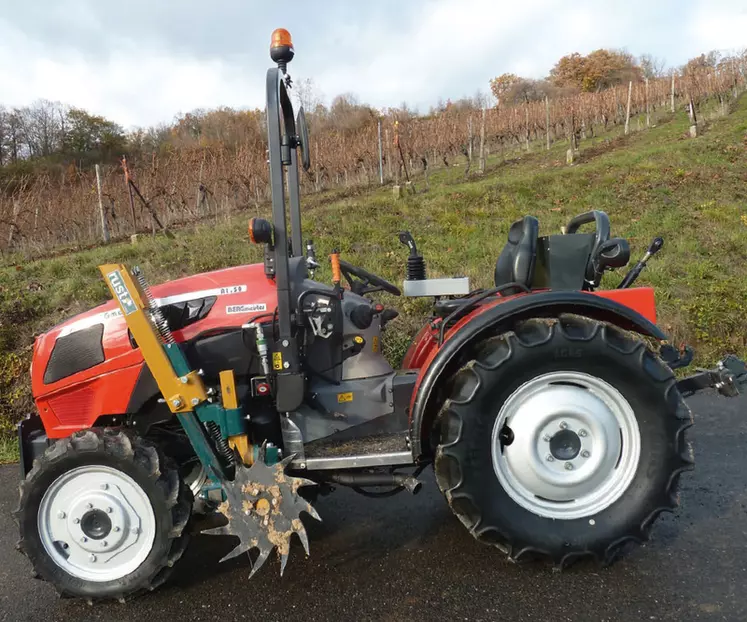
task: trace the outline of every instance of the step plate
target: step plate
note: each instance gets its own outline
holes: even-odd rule
[[[360,468],[395,465],[405,465],[415,463],[411,451],[407,448],[405,431],[400,433],[376,435],[352,439],[321,439],[305,446],[305,461],[299,460],[291,464],[300,469],[303,462],[307,470],[322,470]]]

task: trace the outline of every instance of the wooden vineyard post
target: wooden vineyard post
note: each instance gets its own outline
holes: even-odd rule
[[[137,233],[137,221],[135,211],[134,196],[132,188],[130,181],[130,177],[129,170],[127,164],[126,156],[123,155],[122,158],[121,163],[124,173],[126,186],[129,194],[129,199],[131,210],[131,215],[133,226],[133,233]]]
[[[382,148],[381,119],[379,119],[377,125],[378,147],[379,172],[380,184],[381,185],[385,184],[384,183],[383,171]]]
[[[10,225],[7,245],[9,250],[11,249],[16,229],[18,228],[17,221],[19,215],[21,210],[21,203],[18,199],[14,199],[13,204],[12,221]]]
[[[650,113],[649,90],[649,80],[647,77],[645,80],[645,89],[646,111],[646,128],[650,127]]]
[[[95,164],[95,168],[99,211],[101,221],[102,237],[104,243],[107,244],[110,242],[110,235],[107,222],[105,209],[103,205],[101,181],[100,168],[99,164]]]
[[[671,84],[670,105],[670,109],[671,113],[675,113],[675,80],[676,74],[672,72]]]
[[[550,121],[549,104],[549,100],[547,94],[545,97],[545,104],[546,136],[546,148],[549,152],[551,146],[550,137]]]
[[[530,150],[530,138],[529,115],[529,104],[528,100],[525,104],[525,149],[528,153]]]
[[[690,124],[689,133],[692,138],[697,137],[697,119],[696,115],[694,102],[691,94],[688,92],[687,96],[688,106],[688,110],[691,126]]]
[[[205,153],[203,150],[203,157],[200,166],[199,174],[198,179],[198,185],[196,201],[195,212],[198,217],[201,215],[203,205],[205,201],[205,195],[204,186],[202,182],[204,164],[205,162]],[[209,205],[208,207],[208,214],[209,212]]]
[[[481,119],[480,136],[479,159],[479,167],[480,173],[484,173],[486,168],[485,147],[485,136],[486,114],[486,109],[483,105]]]
[[[385,140],[386,152],[387,174],[389,179],[391,180],[393,176],[392,165],[391,150],[390,146],[389,133],[388,129],[385,129]]]
[[[471,114],[468,120],[468,158],[470,164],[473,158],[473,139],[472,118]]]
[[[629,125],[631,106],[632,85],[632,81],[630,81],[628,91],[626,113],[624,130],[624,134],[627,135],[629,134]]]

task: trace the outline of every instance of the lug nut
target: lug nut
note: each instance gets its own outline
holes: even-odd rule
[[[86,536],[82,536],[80,540],[82,543],[86,543],[88,539]]]
[[[102,541],[102,545],[103,547],[107,547],[108,545],[107,541],[103,540],[105,541]]]
[[[561,421],[559,424],[560,429],[567,429],[568,425],[565,421]]]
[[[59,511],[57,515],[59,519],[63,519],[66,518],[66,513],[63,511]]]
[[[568,462],[566,462],[564,466],[565,466],[565,469],[569,471],[574,469],[572,468],[574,468],[572,463]]]
[[[589,458],[590,456],[590,452],[587,450],[585,450],[581,452],[581,456],[584,458]]]
[[[93,506],[91,503],[87,503],[86,506],[86,508],[90,510],[91,508],[92,510]]]
[[[112,514],[111,513],[113,512],[113,508],[111,507],[107,507],[106,509],[106,513]]]
[[[79,518],[75,518],[73,521],[74,524],[78,524],[80,523],[80,519]]]
[[[546,459],[549,462],[551,462],[555,460],[555,459],[551,454],[547,454]]]
[[[97,558],[96,555],[92,554],[89,556],[89,560],[92,562],[96,562]]]
[[[102,483],[100,487],[103,490],[107,490],[109,487],[110,486],[106,483]]]
[[[131,532],[136,535],[137,535],[140,533],[140,529],[137,527],[135,527],[131,529]]]
[[[549,436],[551,435],[546,433],[546,434],[543,435],[542,440],[546,442],[550,442],[551,438],[553,437]]]
[[[114,532],[119,532],[121,530],[119,526],[114,526],[113,529]]]
[[[578,432],[578,436],[582,437],[586,437],[587,435],[587,431],[584,429],[580,429]]]

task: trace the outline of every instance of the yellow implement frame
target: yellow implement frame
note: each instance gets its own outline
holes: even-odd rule
[[[121,264],[108,264],[98,266],[115,300],[117,300],[126,322],[172,414],[192,411],[194,407],[207,399],[207,393],[201,378],[195,371],[187,371],[182,375],[177,374],[172,363],[164,349],[164,345],[147,314],[146,296],[125,266]]]

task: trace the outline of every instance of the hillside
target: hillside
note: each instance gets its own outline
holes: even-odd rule
[[[509,160],[492,155],[483,174],[464,180],[463,164],[431,173],[427,192],[422,178],[415,178],[416,193],[395,199],[390,188],[362,191],[351,189],[315,194],[304,212],[305,237],[314,239],[321,258],[337,245],[345,258],[396,282],[402,280],[406,253],[395,233],[404,228],[410,229],[427,261],[430,276],[467,274],[475,287],[489,285],[495,261],[505,241],[510,222],[529,212],[540,219],[542,234],[556,231],[574,215],[595,208],[609,213],[615,235],[629,238],[636,259],[656,234],[665,237],[665,248],[650,264],[640,280],[657,288],[661,324],[676,343],[686,341],[697,348],[697,365],[710,364],[726,351],[747,355],[747,330],[743,319],[747,288],[747,126],[747,97],[741,97],[730,114],[702,124],[699,138],[686,137],[689,123],[685,112],[659,118],[657,127],[624,135],[583,140],[575,164],[565,164],[565,144],[547,151],[535,144],[532,151]],[[193,228],[176,230],[176,238],[141,236],[137,244],[121,243],[29,262],[10,256],[0,270],[0,437],[8,438],[17,419],[33,408],[27,385],[32,337],[68,316],[106,300],[108,294],[95,266],[113,261],[140,265],[152,283],[245,262],[260,261],[260,250],[248,244],[245,225],[248,216],[269,214],[266,203],[236,215],[211,218]],[[409,336],[421,323],[429,303],[421,300],[398,300],[395,304],[402,313],[387,332],[388,353],[393,362],[403,354]],[[5,458],[13,457],[14,443],[5,441]],[[330,279],[327,266],[316,274],[320,280]],[[612,286],[621,275],[614,274],[607,283]]]

